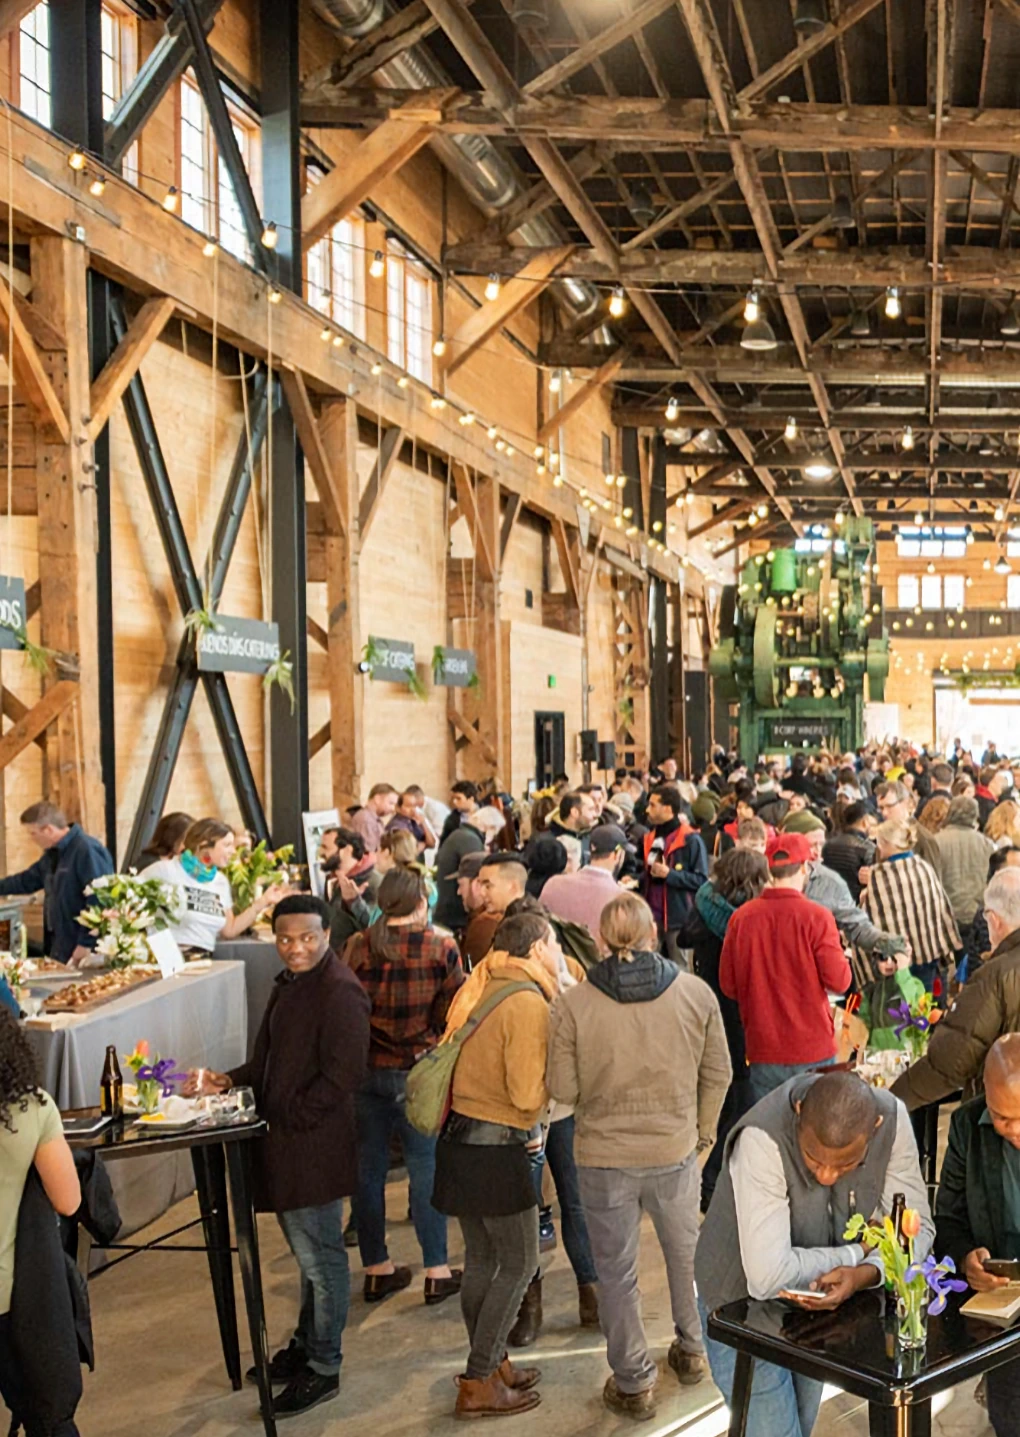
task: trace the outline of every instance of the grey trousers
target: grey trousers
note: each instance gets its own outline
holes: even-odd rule
[[[599,1316],[607,1344],[607,1356],[620,1392],[634,1394],[654,1387],[658,1368],[649,1354],[642,1319],[637,1273],[641,1218],[644,1211],[650,1215],[665,1260],[674,1328],[684,1352],[703,1354],[702,1328],[694,1291],[694,1254],[699,1232],[699,1171],[694,1152],[679,1166],[650,1169],[615,1169],[578,1167],[581,1196],[599,1280]]]
[[[465,1245],[465,1262],[460,1296],[462,1312],[471,1345],[466,1371],[467,1377],[476,1380],[487,1378],[500,1364],[506,1354],[507,1337],[515,1320],[526,1290],[538,1267],[538,1226],[535,1207],[521,1213],[497,1217],[460,1217],[460,1222]]]

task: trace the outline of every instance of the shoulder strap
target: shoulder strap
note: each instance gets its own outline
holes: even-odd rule
[[[462,1027],[453,1037],[461,1045],[471,1036],[484,1019],[506,998],[520,992],[532,991],[542,996],[541,991],[535,983],[525,980],[510,980],[502,983],[498,989],[489,992],[476,1006]]]

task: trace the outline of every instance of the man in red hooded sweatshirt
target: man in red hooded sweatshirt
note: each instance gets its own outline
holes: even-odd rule
[[[644,868],[640,888],[655,917],[664,952],[686,970],[676,932],[684,926],[696,892],[708,879],[708,858],[702,837],[682,817],[684,803],[679,790],[669,785],[660,785],[650,793],[645,816],[651,828],[644,838]]]

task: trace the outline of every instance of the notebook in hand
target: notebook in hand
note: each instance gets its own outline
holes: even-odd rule
[[[1011,1283],[1007,1286],[988,1292],[976,1294],[962,1306],[961,1313],[1001,1327],[1010,1326],[1020,1314],[1020,1283]]]

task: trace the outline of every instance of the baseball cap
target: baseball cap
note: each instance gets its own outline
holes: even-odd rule
[[[780,866],[800,864],[810,862],[813,856],[812,849],[805,835],[797,833],[784,833],[777,836],[769,845],[767,851],[767,858],[770,870]]]
[[[460,860],[456,875],[457,878],[477,878],[483,863],[488,855],[483,851],[476,851],[464,855]]]
[[[605,856],[621,848],[626,849],[630,848],[625,834],[622,828],[614,824],[603,824],[592,831],[590,837],[590,852],[592,856]]]

